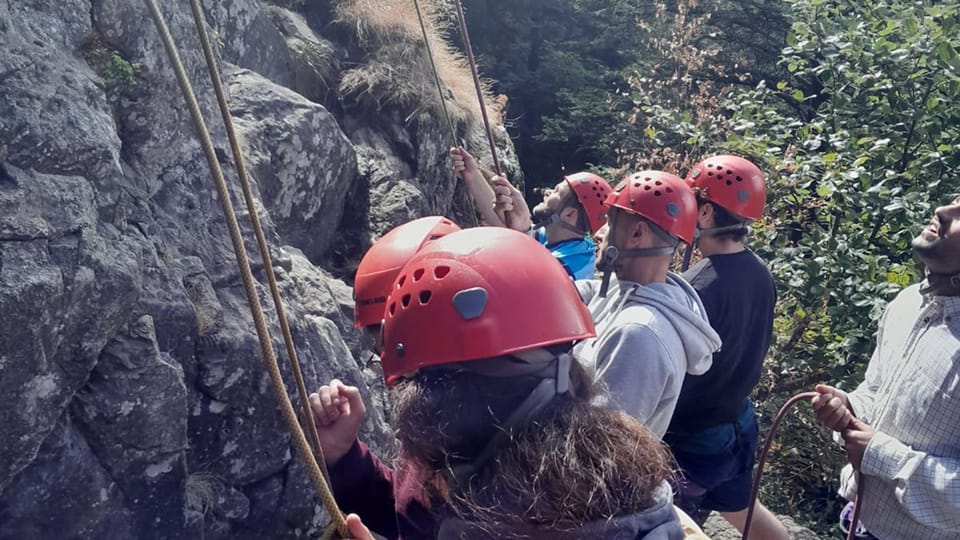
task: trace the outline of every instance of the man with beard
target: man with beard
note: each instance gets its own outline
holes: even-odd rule
[[[691,188],[677,176],[661,171],[642,171],[626,177],[605,202],[609,215],[609,224],[601,242],[603,280],[578,280],[576,284],[591,313],[597,329],[597,337],[578,346],[578,355],[609,388],[610,406],[624,410],[661,438],[666,432],[676,405],[685,376],[702,374],[710,368],[713,353],[720,348],[721,339],[708,322],[706,309],[695,291],[684,279],[668,270],[679,242],[692,243],[697,221],[697,200]]]
[[[475,202],[481,211],[484,221],[491,225],[504,226],[523,232],[529,232],[554,255],[573,279],[588,279],[594,277],[596,260],[595,245],[591,237],[607,222],[603,203],[612,188],[603,178],[591,173],[581,172],[566,176],[552,188],[545,191],[542,200],[533,210],[533,225],[522,194],[502,176],[494,176],[491,180],[497,191],[486,180],[477,166],[475,159],[462,148],[455,148],[450,151],[454,170],[464,181]],[[501,214],[494,210],[497,194],[502,191],[508,194],[505,204],[496,205]]]
[[[428,244],[404,267],[394,284],[384,312],[382,365],[394,408],[393,423],[400,446],[396,467],[387,467],[356,439],[366,410],[358,388],[334,381],[309,397],[334,493],[342,510],[358,514],[372,531],[391,539],[602,538],[616,540],[678,540],[684,536],[671,502],[669,454],[656,438],[628,415],[593,405],[594,384],[572,355],[573,344],[594,335],[593,323],[572,282],[547,251],[526,235],[505,229],[485,227],[456,232]]]
[[[879,324],[876,347],[862,383],[851,393],[820,384],[812,403],[819,420],[842,438],[850,464],[842,471],[840,493],[850,501],[857,497],[857,470],[862,484],[861,518],[858,527],[861,538],[932,540],[960,540],[960,199],[937,209],[931,222],[913,241],[913,251],[927,268],[925,282],[906,288],[889,304]],[[841,518],[841,525],[850,527],[850,505]]]

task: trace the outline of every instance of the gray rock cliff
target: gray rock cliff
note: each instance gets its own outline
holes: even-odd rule
[[[26,0],[0,3],[0,394],[0,538],[313,538],[326,520],[292,447],[272,393],[220,207],[181,94],[143,0]],[[247,161],[284,301],[310,389],[336,376],[361,386],[370,404],[363,438],[388,453],[392,444],[379,373],[367,368],[353,325],[349,279],[359,257],[378,235],[413,216],[444,213],[466,225],[477,223],[467,198],[449,173],[446,152],[451,143],[420,42],[362,25],[336,3],[245,0],[205,0],[203,4]],[[161,4],[198,95],[230,185],[258,281],[264,278],[187,2],[172,0]],[[482,156],[480,124],[451,93],[458,135]],[[259,287],[270,321],[276,320],[266,286]],[[274,347],[285,364],[280,332],[273,322]],[[502,136],[507,165],[517,170],[507,139]],[[405,82],[403,100],[391,95],[391,84]],[[378,79],[383,62],[392,62],[391,78]],[[292,398],[297,399],[288,367],[283,366]]]

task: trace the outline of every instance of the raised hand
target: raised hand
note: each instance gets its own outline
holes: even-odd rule
[[[509,228],[523,232],[527,232],[531,226],[531,217],[530,212],[522,193],[508,181],[505,176],[499,175],[493,177],[491,181],[495,196],[494,211],[499,215],[504,215]]]
[[[333,465],[348,452],[356,439],[365,414],[365,407],[358,387],[344,385],[341,381],[335,379],[308,397],[327,466]]]

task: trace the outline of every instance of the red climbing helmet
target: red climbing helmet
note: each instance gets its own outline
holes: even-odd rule
[[[675,175],[661,171],[642,171],[627,176],[606,199],[605,205],[611,208],[618,208],[642,216],[660,227],[670,234],[689,244],[693,242],[697,221],[697,202],[694,193],[686,183]]]
[[[612,189],[608,182],[601,177],[591,173],[582,172],[569,175],[564,178],[567,182],[585,212],[591,234],[596,233],[606,222],[606,209],[603,204]]]
[[[381,323],[390,288],[403,266],[428,242],[445,236],[461,229],[446,217],[432,216],[418,219],[401,225],[393,229],[375,243],[365,254],[356,271],[354,287],[355,313],[355,326],[359,328]]]
[[[386,383],[392,385],[399,378],[421,368],[496,357],[531,349],[581,340],[595,335],[591,316],[566,271],[546,249],[528,235],[504,228],[481,227],[460,231],[431,243],[413,257],[400,273],[391,291],[384,316],[382,362]]]
[[[766,192],[763,174],[757,166],[742,157],[730,155],[718,155],[704,159],[692,168],[687,177],[686,182],[701,197],[722,207],[733,214],[751,220],[759,220],[763,213]]]

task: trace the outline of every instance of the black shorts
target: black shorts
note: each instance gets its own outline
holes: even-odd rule
[[[753,407],[749,403],[738,422],[714,427],[695,433],[681,434],[667,434],[664,439],[670,447],[681,469],[679,476],[673,480],[676,493],[675,504],[693,517],[702,511],[735,512],[744,510],[748,507],[752,486],[755,456],[758,445],[759,431]]]

